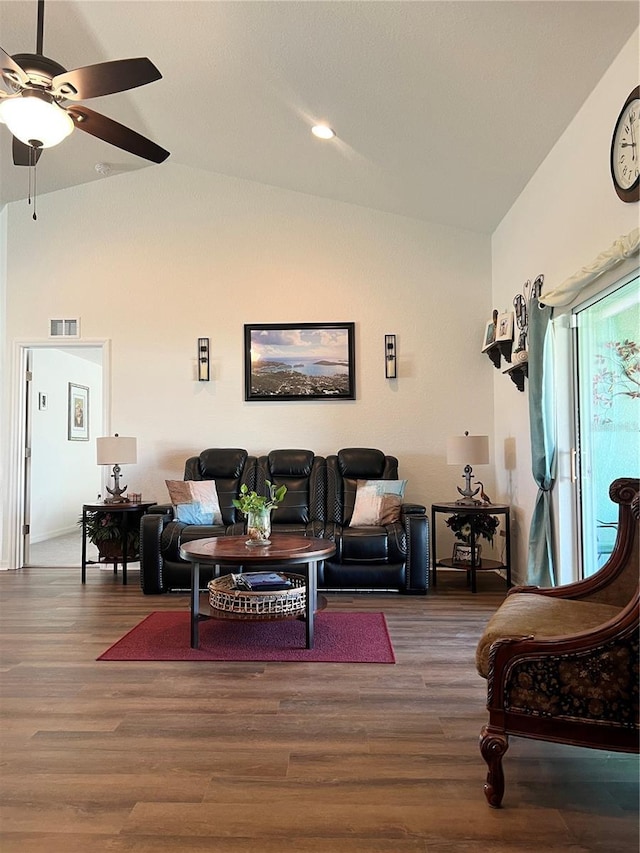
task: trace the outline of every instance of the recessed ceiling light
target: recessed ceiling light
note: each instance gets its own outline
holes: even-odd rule
[[[327,125],[323,124],[319,124],[312,127],[312,133],[318,138],[326,140],[331,139],[336,136],[335,131]]]

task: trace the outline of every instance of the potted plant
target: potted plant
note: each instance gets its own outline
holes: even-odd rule
[[[266,496],[258,495],[256,491],[250,491],[244,483],[240,489],[240,497],[232,501],[234,506],[247,518],[247,534],[249,538],[246,544],[255,545],[268,545],[271,531],[271,523],[270,514],[272,509],[276,508],[283,499],[288,488],[284,485],[277,486],[268,481],[265,481],[268,492]]]
[[[499,519],[495,516],[480,513],[472,514],[458,513],[447,518],[445,523],[453,531],[455,538],[469,547],[469,555],[470,550],[472,523],[476,541],[476,554],[475,565],[480,565],[480,559],[481,547],[477,542],[479,538],[485,538],[492,546],[495,533],[499,525]],[[454,562],[461,561],[454,546]]]
[[[100,557],[106,561],[116,561],[122,559],[122,545],[121,522],[119,516],[107,511],[98,510],[86,513],[86,534],[89,540],[97,547]],[[136,524],[127,529],[127,559],[132,559],[137,556],[139,549],[139,528]],[[79,517],[77,524],[82,526],[82,517]]]

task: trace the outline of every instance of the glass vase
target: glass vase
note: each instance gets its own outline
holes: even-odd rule
[[[247,545],[262,546],[270,544],[271,522],[271,511],[268,509],[261,509],[248,512],[247,517]]]

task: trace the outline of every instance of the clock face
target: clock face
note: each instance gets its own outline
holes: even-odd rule
[[[640,86],[631,93],[624,106],[616,124],[611,149],[611,171],[616,191],[621,199],[625,201],[637,201],[640,197]]]

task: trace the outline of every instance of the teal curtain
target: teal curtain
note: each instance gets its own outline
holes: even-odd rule
[[[527,583],[542,586],[554,586],[556,582],[553,547],[551,494],[555,475],[555,417],[552,372],[552,345],[551,306],[541,307],[535,296],[529,303],[529,359],[528,372],[529,410],[533,477],[539,487],[531,522],[528,554]]]

